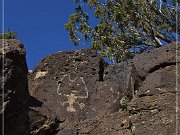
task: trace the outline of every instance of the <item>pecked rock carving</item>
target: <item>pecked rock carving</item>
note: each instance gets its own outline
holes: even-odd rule
[[[35,79],[37,79],[42,77],[46,75],[47,75],[48,72],[46,71],[38,71],[36,74]]]
[[[78,83],[75,83],[75,82],[78,78],[77,76],[75,79],[71,79],[70,75],[64,75],[57,83],[58,85],[57,90],[57,94],[61,96],[65,96],[67,99],[68,100],[64,102],[63,101],[62,106],[65,106],[65,104],[68,104],[68,107],[65,109],[69,112],[76,112],[76,110],[73,105],[76,104],[78,104],[81,110],[82,109],[86,106],[85,105],[84,103],[80,103],[75,100],[80,99],[84,99],[88,98],[88,90],[83,78],[84,77],[80,77],[80,79],[84,85],[84,91],[86,91],[86,95],[84,96],[80,96],[76,95],[78,92],[78,90],[74,89],[76,90],[71,91],[71,93],[69,94],[65,94],[61,93],[61,85],[65,77],[68,77],[69,81],[69,83],[65,85],[69,85],[73,87],[70,88],[74,87],[73,88],[75,87],[72,85],[75,85],[79,87],[83,87]],[[76,84],[73,84],[74,83]]]

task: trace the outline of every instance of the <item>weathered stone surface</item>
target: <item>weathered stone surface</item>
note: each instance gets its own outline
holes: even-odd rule
[[[28,131],[28,112],[26,107],[24,104],[29,94],[28,91],[27,72],[27,68],[25,54],[25,49],[23,45],[19,41],[15,40],[0,40],[0,44],[1,48],[0,47],[1,52],[0,57],[1,61],[0,68],[2,72],[2,66],[4,69],[4,77],[1,71],[1,83],[0,81],[1,87],[4,83],[4,93],[2,93],[2,88],[1,90],[0,99],[2,104],[2,94],[4,94],[4,104],[0,107],[5,109],[1,110],[1,123],[2,124],[2,117],[2,113],[4,113],[4,117],[5,125],[4,130],[5,134],[10,135],[18,135],[22,134],[26,135]],[[4,58],[2,53],[4,48]],[[2,125],[1,125],[0,126],[2,129]],[[4,43],[4,47],[3,49],[3,45]]]
[[[133,59],[133,63],[136,69],[136,70],[141,77],[144,77],[150,73],[152,73],[154,71],[167,66],[170,65],[175,65],[176,61],[176,44],[177,43],[173,42],[168,45],[163,47],[158,48],[152,51],[143,53],[135,56]],[[180,50],[180,46],[178,42],[178,50]]]
[[[130,111],[133,115],[131,116],[135,119],[132,122],[135,128],[134,133],[137,134],[159,134],[168,135],[170,134],[175,135],[178,127],[175,126],[177,121],[180,125],[180,121],[176,120],[180,115],[178,111],[176,115],[177,102],[180,96],[176,90],[180,89],[177,84],[180,84],[180,78],[179,74],[177,74],[180,68],[180,64],[177,64],[176,61],[180,62],[179,56],[179,52],[176,52],[176,44],[172,43],[167,46],[157,49],[152,52],[148,53],[144,53],[140,55],[138,55],[134,58],[133,62],[139,75],[143,77],[144,81],[138,90],[136,97],[132,100],[128,106]],[[178,43],[178,49],[180,49],[180,45]],[[177,56],[179,57],[176,57],[176,53],[178,53]],[[180,108],[180,103],[179,106]]]
[[[27,82],[27,76],[28,72],[25,57],[25,50],[22,44],[16,40],[5,40],[5,69],[4,73],[5,93],[5,110],[0,109],[5,115],[5,134],[10,135],[98,135],[171,135],[175,135],[177,129],[176,122],[180,122],[177,118],[180,116],[179,112],[176,113],[177,105],[180,100],[177,100],[180,96],[178,92],[179,88],[180,78],[178,73],[180,64],[176,65],[176,61],[180,62],[179,56],[176,60],[176,43],[171,43],[170,45],[156,49],[154,51],[141,54],[128,61],[124,61],[118,64],[106,66],[100,57],[93,51],[89,49],[84,49],[77,51],[69,51],[61,52],[45,57],[37,66],[33,71],[29,72],[29,85]],[[1,85],[2,83],[2,73],[1,75]],[[2,53],[0,58],[2,59]],[[2,101],[2,92],[1,99]]]
[[[122,99],[122,96],[126,96],[130,99],[132,99],[132,98],[136,92],[136,88],[137,90],[140,86],[143,80],[137,73],[134,65],[132,61],[130,60],[128,61],[124,61],[115,65],[111,65],[106,68],[104,74],[104,81],[113,83],[111,82],[118,84],[120,91],[122,92],[121,97]]]
[[[116,113],[109,115],[108,115],[105,117],[96,117],[92,119],[86,120],[82,122],[81,122],[73,128],[66,128],[61,131],[63,132],[60,132],[56,135],[82,135],[80,134],[87,135],[123,135],[132,135],[131,130],[131,126],[129,121],[128,114],[124,112],[116,112]]]
[[[132,124],[134,127],[134,133],[138,135],[139,134],[159,134],[168,135],[170,134],[175,135],[176,133],[176,99],[176,93],[175,89],[176,85],[176,76],[175,67],[173,64],[172,66],[168,66],[153,72],[153,73],[149,74],[147,78],[144,81],[137,94],[133,99],[128,105],[128,109],[132,117]],[[177,97],[180,98],[180,96]],[[180,108],[180,103],[179,106]]]
[[[176,48],[175,43],[171,43],[170,45],[156,49],[151,52],[146,52],[136,56],[131,60],[122,62],[115,65],[110,65],[106,67],[99,57],[93,51],[88,49],[77,51],[60,52],[47,57],[33,70],[29,77],[30,94],[39,100],[44,104],[40,107],[32,109],[40,112],[40,114],[50,117],[55,117],[61,121],[59,129],[58,135],[79,135],[83,134],[88,135],[124,135],[156,135],[161,134],[166,135],[171,134],[175,134],[176,128],[176,102],[177,94],[175,90],[176,82],[175,66],[176,62]]]
[[[58,121],[54,119],[50,119],[28,108],[30,107],[34,107],[41,106],[42,103],[35,98],[29,95],[28,86],[28,77],[27,79],[28,71],[26,61],[26,53],[25,49],[23,45],[20,41],[12,39],[8,39],[10,40],[0,40],[1,51],[0,56],[0,63],[1,61],[0,68],[1,70],[4,69],[4,77],[1,71],[0,78],[1,78],[0,85],[2,86],[4,82],[4,94],[1,86],[0,100],[2,104],[3,94],[4,96],[4,102],[3,106],[1,103],[0,122],[0,131],[2,134],[2,130],[3,124],[2,117],[4,117],[4,134],[7,135],[30,135],[28,134],[37,135],[44,135],[54,133],[56,128],[57,128],[59,122]],[[44,128],[43,129],[44,125],[49,126]],[[2,54],[3,50],[4,48],[4,55]],[[48,124],[47,120],[51,121]],[[35,131],[34,133],[34,129],[35,127]]]
[[[131,119],[132,129],[132,133],[136,135],[149,135],[151,134],[156,135],[161,134],[165,135],[172,134],[172,135],[176,134],[176,123],[177,121],[180,125],[180,121],[175,120],[180,116],[179,111],[177,116],[176,112],[177,100],[180,96],[176,91],[176,85],[179,84],[180,84],[180,77],[178,73],[179,69],[179,64],[177,65],[176,61],[180,62],[180,58],[176,56],[176,44],[180,50],[180,44],[172,43],[166,46],[156,49],[151,52],[147,52],[137,55],[131,60],[107,67],[105,70],[104,80],[116,83],[118,83],[120,88],[124,95],[128,96],[130,100],[126,102],[127,110]],[[179,51],[177,55],[179,56]],[[177,84],[176,84],[177,79],[178,80]]]
[[[2,70],[2,66],[4,66],[4,76],[2,79],[2,73],[1,76],[1,85],[4,78],[5,95],[10,94],[10,93],[14,95],[16,99],[18,99],[20,102],[26,99],[28,94],[27,75],[27,67],[25,53],[25,49],[23,45],[19,41],[15,40],[4,40],[4,63],[1,63],[1,70]],[[3,40],[0,40],[1,48],[1,62],[3,57],[2,53],[3,47],[2,49]]]
[[[102,82],[103,74],[103,63],[101,58],[97,56],[95,52],[89,49],[84,49],[86,50],[61,52],[47,57],[35,68],[33,72],[29,77],[29,86],[31,95],[37,98],[44,104],[37,109],[40,113],[47,116],[56,117],[61,121],[61,128],[65,127],[67,128],[75,125],[85,120],[106,115],[111,113],[116,112],[120,109],[119,102],[119,96],[121,93],[117,84],[111,83],[106,83]],[[68,130],[67,132],[72,132]]]
[[[117,112],[110,115],[105,116],[107,117],[96,118],[79,123],[77,127],[78,127],[78,133],[81,135],[81,134],[86,135],[122,135],[132,135],[131,130],[131,124],[128,117],[128,113],[126,112]]]
[[[31,135],[55,135],[58,131],[59,123],[60,122],[56,119],[47,118],[47,117],[40,114],[37,111],[31,110],[29,112],[29,124],[30,122],[29,129],[30,132],[28,133]]]
[[[127,112],[118,112],[114,113],[110,114],[112,115],[107,115],[103,117],[95,117],[91,119],[88,119],[78,124],[71,128],[67,128],[61,129],[63,130],[56,135],[60,135],[96,135],[132,135],[131,130],[131,124],[129,120],[129,118]]]

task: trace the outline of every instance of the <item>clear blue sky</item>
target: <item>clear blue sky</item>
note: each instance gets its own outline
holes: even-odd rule
[[[78,49],[88,47],[84,46],[75,47],[71,41],[69,40],[68,33],[64,28],[64,24],[67,23],[69,17],[74,11],[75,6],[73,0],[5,0],[5,29],[9,28],[13,31],[18,31],[17,39],[18,39],[25,44],[27,55],[27,61],[29,69],[31,69],[35,67],[37,63],[41,61],[44,57],[50,54],[54,53],[58,51],[67,50]]]
[[[17,38],[25,45],[27,54],[27,61],[29,69],[33,69],[45,56],[49,55],[58,51],[79,49],[82,48],[86,48],[90,45],[82,45],[77,47],[73,45],[73,44],[69,39],[68,32],[64,28],[64,24],[68,22],[68,19],[71,14],[74,13],[74,9],[77,5],[71,0],[5,0],[5,31],[8,27],[12,31],[18,32]],[[91,21],[91,25],[95,26],[99,22],[93,18],[93,14],[90,14]],[[0,7],[2,7],[2,0],[0,3]],[[2,14],[2,10],[0,10],[0,17]],[[0,32],[2,32],[1,27]]]

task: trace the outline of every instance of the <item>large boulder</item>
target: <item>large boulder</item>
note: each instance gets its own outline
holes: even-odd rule
[[[166,46],[147,52],[137,55],[131,60],[122,62],[118,64],[110,66],[105,69],[105,74],[104,81],[108,81],[118,83],[125,96],[129,98],[129,100],[126,104],[127,110],[129,113],[129,117],[131,124],[132,133],[135,135],[157,135],[161,134],[166,135],[175,135],[179,129],[177,128],[178,123],[180,124],[179,118],[180,114],[178,110],[180,106],[179,102],[180,94],[179,92],[180,76],[178,72],[180,68],[180,62],[179,53],[180,47],[179,43],[174,42]]]
[[[157,134],[170,135],[168,134],[174,135],[180,132],[178,125],[180,124],[180,120],[179,119],[180,113],[178,108],[180,107],[179,101],[180,97],[179,88],[180,80],[180,76],[178,73],[180,69],[180,58],[179,56],[180,44],[175,42],[168,45],[154,50],[150,52],[148,52],[138,55],[133,59],[133,63],[137,73],[143,80],[139,88],[134,90],[136,93],[132,100],[128,104],[128,110],[131,115],[131,120],[133,127],[133,133],[137,135],[141,134],[142,135],[159,135]]]
[[[2,104],[2,100],[4,100],[4,102],[1,106],[1,125],[2,123],[2,115],[3,113],[4,121],[4,129],[5,135],[19,135],[21,134],[26,135],[28,131],[28,120],[29,120],[27,107],[26,106],[26,101],[28,98],[29,93],[28,90],[28,81],[27,77],[28,71],[26,61],[25,52],[26,54],[25,49],[21,42],[20,42],[16,40],[0,40],[0,51],[1,49],[0,56],[0,66],[1,72],[0,76],[1,80],[0,82],[1,88],[0,99]],[[1,127],[1,132],[2,130],[2,124]],[[1,71],[4,69],[4,72]]]
[[[77,51],[73,51],[59,52],[55,54],[45,57],[37,66],[29,76],[29,90],[31,95],[44,103],[41,107],[37,108],[32,108],[44,115],[50,117],[55,117],[61,121],[60,128],[60,132],[65,128],[73,127],[83,121],[91,119],[95,117],[100,117],[119,111],[120,108],[119,103],[119,96],[121,93],[117,84],[113,83],[103,82],[104,68],[105,64],[101,58],[96,54],[96,52],[90,49],[84,49]]]
[[[7,40],[0,40],[0,63],[0,70],[2,71],[4,68],[4,72],[1,72],[0,71],[0,76],[1,80],[0,83],[1,87],[0,98],[1,103],[0,122],[0,131],[2,134],[2,127],[3,127],[5,135],[45,135],[55,133],[57,128],[59,124],[59,121],[55,119],[51,119],[38,113],[30,108],[31,107],[35,107],[40,106],[43,104],[39,100],[29,95],[28,86],[28,70],[26,62],[26,52],[24,46],[20,41],[13,39],[9,39]]]

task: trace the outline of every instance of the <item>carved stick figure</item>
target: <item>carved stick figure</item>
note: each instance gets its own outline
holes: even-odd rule
[[[66,95],[67,94],[62,94],[60,91],[59,93],[60,89],[60,85],[62,84],[58,84],[57,93],[58,95],[62,95],[67,97],[67,101],[62,103],[63,107],[65,104],[69,104],[69,106],[65,109],[69,112],[74,112],[76,111],[73,105],[74,105],[74,103],[78,104],[80,107],[80,109],[83,109],[85,106],[85,104],[83,103],[76,102],[77,99],[83,99],[88,98],[88,91],[85,83],[83,77],[80,77],[80,78],[84,85],[85,86],[86,96],[75,96],[75,94],[73,93],[68,94]],[[75,80],[78,78],[76,78],[73,80],[70,79],[70,75],[68,75],[69,80],[71,83],[69,84],[70,86],[72,82],[75,82]],[[64,79],[67,75],[64,75],[63,78],[60,79],[60,82]],[[71,91],[74,92],[78,92],[75,90]]]
[[[77,103],[80,107],[80,109],[82,109],[86,106],[85,105],[84,103],[80,103],[76,102],[76,99],[80,98],[80,99],[84,98],[88,98],[84,96],[75,96],[75,94],[71,93],[70,95],[66,95],[67,99],[67,101],[63,103],[63,107],[66,103],[70,105],[65,109],[70,112],[75,112],[76,111],[74,107],[73,106],[74,103]]]

